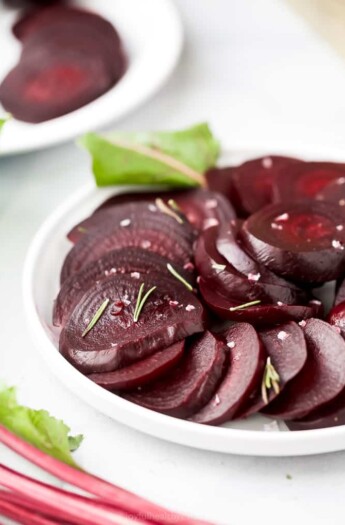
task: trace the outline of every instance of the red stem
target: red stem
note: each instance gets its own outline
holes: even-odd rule
[[[208,525],[204,521],[192,519],[169,511],[144,499],[88,473],[86,471],[78,470],[42,452],[30,444],[13,434],[0,424],[0,442],[7,446],[20,455],[49,473],[66,482],[100,498],[101,500],[126,512],[131,515],[140,517],[159,525]]]
[[[56,522],[33,513],[15,504],[1,500],[0,501],[0,511],[1,515],[5,516],[23,525],[55,525],[58,523]]]
[[[82,498],[77,498],[74,494],[61,490],[56,490],[50,486],[32,479],[16,472],[0,464],[0,485],[1,485],[17,493],[21,494],[25,497],[29,496],[32,501],[36,502],[37,508],[39,512],[47,505],[57,513],[55,517],[69,519],[76,521],[78,525],[110,525],[133,525],[137,522],[126,516],[122,513],[120,514],[114,509],[94,505],[91,501],[87,501]]]

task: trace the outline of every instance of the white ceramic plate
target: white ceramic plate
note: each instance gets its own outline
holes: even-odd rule
[[[246,420],[230,423],[222,427],[205,426],[177,419],[156,413],[131,403],[103,389],[86,378],[69,364],[57,351],[56,333],[51,324],[51,316],[53,301],[58,291],[59,273],[64,258],[71,245],[66,239],[66,233],[80,220],[89,214],[105,199],[119,190],[115,188],[99,189],[90,184],[73,196],[51,215],[38,232],[31,245],[25,265],[24,274],[24,301],[27,318],[36,346],[53,372],[73,393],[98,410],[116,420],[146,433],[171,441],[193,447],[222,452],[250,455],[284,456],[322,453],[345,449],[345,426],[317,430],[290,432],[282,421],[278,423],[261,416],[250,417]],[[223,155],[223,164],[234,164],[256,156],[275,153],[296,156],[303,159],[345,161],[345,153],[338,152],[318,153],[301,151],[297,148],[286,149],[271,145],[269,149],[264,147],[256,147],[243,149],[237,148]]]
[[[176,65],[182,48],[183,40],[182,24],[171,0],[79,0],[75,4],[96,11],[113,23],[121,35],[129,61],[129,66],[125,75],[110,91],[87,105],[67,115],[39,124],[27,124],[13,119],[4,127],[0,141],[0,155],[13,154],[42,148],[69,140],[87,131],[99,128],[122,117],[145,101],[163,85]],[[1,52],[0,69],[0,80],[17,63],[20,52],[20,45],[11,34],[11,28],[16,15],[13,11],[8,10],[0,4],[0,48]],[[5,112],[0,108],[0,116]]]

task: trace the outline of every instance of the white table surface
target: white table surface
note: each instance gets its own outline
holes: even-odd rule
[[[86,438],[76,456],[84,467],[125,487],[174,509],[227,525],[244,525],[264,523],[330,525],[343,523],[345,479],[345,452],[315,457],[275,459],[230,456],[193,450],[154,439],[120,425],[96,412],[74,397],[58,383],[36,354],[25,324],[21,296],[21,273],[26,250],[35,231],[51,210],[91,177],[87,156],[71,143],[56,148],[15,158],[0,159],[0,377],[8,383],[20,386],[20,398],[24,403],[37,407],[44,407],[70,424],[74,432],[83,432]],[[143,108],[116,126],[121,129],[180,127],[199,120],[209,120],[218,134],[232,143],[279,142],[283,144],[312,144],[317,148],[342,147],[345,140],[345,63],[323,42],[280,0],[177,0],[186,27],[187,39],[184,55],[175,75],[158,96]],[[10,457],[0,449],[1,463]]]

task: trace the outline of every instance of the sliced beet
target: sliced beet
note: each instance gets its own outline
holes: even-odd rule
[[[95,56],[87,56],[70,52],[71,53],[57,54],[44,61],[27,62],[23,61],[10,71],[0,85],[0,101],[4,108],[19,120],[33,123],[37,123],[61,116],[85,105],[104,93],[115,84],[102,60]]]
[[[166,267],[170,260],[156,253],[150,252],[141,248],[122,248],[124,249],[110,251],[100,258],[87,264],[83,269],[72,275],[64,281],[54,304],[53,317],[53,324],[56,326],[64,325],[73,309],[87,290],[97,282],[106,279],[115,274],[129,274],[135,280],[140,280],[141,276],[154,272],[159,272],[166,275],[171,275]],[[185,269],[175,263],[174,269],[188,282],[194,286],[194,279],[193,272]]]
[[[106,389],[111,391],[128,390],[133,389],[151,382],[164,375],[179,362],[183,355],[185,342],[181,341],[171,346],[129,366],[110,372],[92,374],[88,376],[92,381]]]
[[[289,164],[280,170],[275,182],[275,200],[278,202],[289,202],[293,203],[297,200],[306,199],[315,199],[318,194],[332,181],[345,175],[345,165],[336,163],[326,162],[302,162]]]
[[[286,424],[290,430],[310,430],[337,426],[345,424],[345,390],[341,390],[343,391],[333,400],[319,409],[313,412],[304,418],[299,420],[286,421]]]
[[[221,168],[217,167],[211,169],[207,171],[205,175],[208,187],[212,191],[218,192],[226,197],[234,206],[236,205],[232,178],[234,171],[235,167],[223,167]]]
[[[308,319],[303,330],[307,344],[308,358],[301,372],[287,384],[283,392],[263,411],[273,417],[289,420],[302,418],[336,398],[345,386],[345,342],[337,332],[328,324],[318,319]]]
[[[202,189],[191,189],[193,190],[147,193],[130,193],[117,195],[109,199],[98,208],[95,213],[77,225],[69,232],[68,237],[73,243],[77,242],[86,233],[98,228],[102,221],[104,210],[107,209],[107,213],[113,213],[109,210],[114,210],[121,204],[136,203],[144,201],[150,201],[150,206],[152,210],[155,205],[156,199],[162,199],[166,205],[172,200],[176,203],[178,207],[192,225],[198,230],[202,230],[212,225],[233,219],[235,218],[235,213],[229,202],[222,195]]]
[[[210,400],[202,409],[191,418],[191,420],[198,423],[214,425],[221,424],[234,418],[239,409],[246,403],[248,397],[261,379],[264,365],[264,352],[263,347],[254,328],[250,324],[244,323],[238,323],[229,328],[225,335],[227,345],[229,350],[228,355],[229,366],[225,376]]]
[[[330,325],[334,326],[345,339],[345,301],[338,304],[332,308],[328,315],[327,320],[328,321]]]
[[[131,393],[123,395],[126,399],[149,409],[176,417],[185,418],[193,414],[209,401],[215,390],[221,377],[225,360],[224,343],[219,341],[208,331],[193,340],[179,365],[165,378],[153,384]]]
[[[192,260],[192,234],[190,225],[186,222],[180,224],[173,218],[156,210],[150,211],[148,203],[141,203],[133,206],[124,203],[125,214],[120,206],[116,208],[116,218],[111,216],[102,223],[102,227],[86,235],[74,246],[65,259],[61,274],[62,282],[71,275],[79,271],[90,262],[97,259],[112,250],[127,247],[139,247],[159,254],[183,266]]]
[[[305,292],[281,279],[256,263],[239,247],[234,239],[232,251],[234,255],[227,260],[217,251],[216,243],[218,238],[218,227],[212,227],[202,233],[197,240],[195,251],[195,262],[198,273],[205,281],[223,291],[223,294],[231,300],[243,302],[258,300],[270,304],[280,302],[291,304],[305,302],[307,298]],[[234,265],[229,264],[229,259],[233,261]],[[225,255],[229,254],[224,250]]]
[[[240,215],[245,217],[259,210],[263,207],[271,203],[273,198],[273,189],[277,176],[280,171],[288,166],[298,164],[302,162],[298,159],[273,155],[254,159],[246,162],[232,169],[232,179],[233,191],[235,202],[235,206]]]
[[[222,294],[224,293],[216,289],[213,283],[206,282],[201,278],[199,281],[199,290],[203,299],[207,306],[221,318],[226,320],[249,322],[258,327],[274,325],[286,322],[291,320],[299,321],[322,314],[322,306],[320,302],[315,300],[309,302],[307,306],[295,305],[257,305],[235,310],[230,309],[240,306],[240,302],[232,300]]]
[[[334,304],[337,305],[345,301],[345,279],[341,279],[339,283],[336,291],[335,302]]]
[[[203,309],[199,301],[193,293],[188,291],[184,285],[175,279],[153,273],[143,276],[139,281],[127,275],[116,275],[91,287],[74,309],[60,336],[60,352],[79,370],[87,374],[112,371],[140,360],[187,337],[203,330]],[[138,321],[134,322],[134,314],[141,284],[144,284],[144,292],[156,287],[145,303]],[[103,314],[93,328],[83,338],[83,333],[101,306],[108,298],[109,302]]]
[[[331,182],[326,186],[317,194],[316,199],[322,201],[331,202],[336,206],[340,213],[344,216],[345,212],[345,172],[342,176],[336,179]]]
[[[274,368],[279,376],[278,386],[279,392],[274,390],[274,388],[266,389],[267,400],[263,396],[261,385],[263,378],[262,374],[260,385],[237,415],[239,417],[246,417],[261,410],[267,405],[267,401],[271,402],[283,391],[287,383],[297,376],[305,364],[307,359],[307,349],[303,331],[299,325],[291,321],[276,327],[260,331],[259,336],[264,345],[266,354]]]
[[[241,238],[246,249],[255,260],[280,275],[298,282],[313,284],[321,283],[335,279],[342,274],[345,261],[345,231],[342,227],[343,219],[331,203],[310,201],[304,201],[296,203],[282,203],[268,206],[253,215],[244,223],[241,233]]]

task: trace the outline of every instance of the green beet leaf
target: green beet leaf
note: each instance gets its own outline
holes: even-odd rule
[[[14,388],[0,387],[0,424],[19,437],[30,443],[37,448],[57,459],[74,467],[79,467],[70,453],[78,448],[83,438],[83,435],[69,436],[70,429],[64,422],[53,417],[46,410],[35,410],[18,404],[16,396],[16,392]]]
[[[81,138],[81,144],[90,152],[92,159],[93,172],[98,186],[121,185],[162,185],[172,187],[185,187],[202,186],[206,183],[203,174],[206,170],[215,165],[220,151],[219,143],[213,136],[207,124],[203,123],[184,130],[173,132],[114,133],[103,135],[88,133]]]

